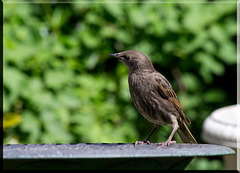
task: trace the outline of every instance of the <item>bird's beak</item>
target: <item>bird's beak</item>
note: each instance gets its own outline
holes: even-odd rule
[[[115,54],[109,54],[107,55],[115,58],[119,58],[118,53],[113,53]]]
[[[119,55],[119,53],[116,53],[112,54],[108,54],[108,56],[115,58],[116,58],[120,61],[122,61],[122,59]]]

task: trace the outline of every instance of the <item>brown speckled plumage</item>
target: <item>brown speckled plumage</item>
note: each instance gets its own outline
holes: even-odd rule
[[[149,139],[159,125],[171,125],[173,128],[173,130],[167,141],[163,143],[158,144],[162,146],[169,145],[176,142],[171,140],[175,132],[177,131],[184,143],[197,143],[189,130],[187,126],[191,123],[190,119],[184,114],[181,108],[180,104],[176,95],[171,85],[165,77],[155,70],[150,59],[146,55],[139,51],[134,50],[130,50],[122,52],[108,55],[117,58],[124,64],[128,67],[129,71],[129,79],[128,77],[129,88],[132,100],[137,110],[149,121],[156,125],[148,137],[143,141],[137,141],[136,144],[144,143],[150,143]]]

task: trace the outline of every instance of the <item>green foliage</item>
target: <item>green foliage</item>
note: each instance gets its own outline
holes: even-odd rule
[[[193,160],[186,169],[187,170],[223,170],[224,168],[223,164],[221,163],[222,162],[216,159],[212,159],[210,160],[206,158],[194,158]]]
[[[3,94],[4,98],[3,109],[5,115],[17,114],[21,121],[4,129],[4,143],[65,143],[88,142],[133,142],[145,138],[153,126],[142,117],[135,109],[131,101],[127,83],[128,73],[127,68],[119,62],[108,57],[107,54],[132,49],[136,49],[143,52],[149,56],[157,70],[167,77],[175,90],[185,113],[192,121],[190,128],[199,143],[203,142],[200,138],[203,120],[216,108],[235,103],[236,91],[235,85],[236,73],[236,4],[230,3],[188,3],[179,4],[171,3],[71,3],[60,4],[54,3],[19,4],[4,3],[4,34],[3,81],[4,87]],[[152,137],[154,142],[164,141],[171,132],[171,127],[160,127],[160,130]],[[201,164],[207,169],[211,169],[205,159],[199,162],[195,162],[191,169],[200,169]],[[215,163],[213,169],[221,169],[219,162]],[[12,123],[17,117],[12,116]],[[176,139],[180,141],[177,135]]]

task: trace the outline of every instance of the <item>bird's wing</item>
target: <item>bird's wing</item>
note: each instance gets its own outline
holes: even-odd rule
[[[191,122],[189,118],[185,115],[181,108],[180,104],[176,95],[170,84],[164,76],[163,76],[159,73],[158,72],[155,78],[155,79],[157,83],[158,92],[163,98],[167,99],[173,104],[175,108],[179,113],[181,117],[188,125],[192,123]]]

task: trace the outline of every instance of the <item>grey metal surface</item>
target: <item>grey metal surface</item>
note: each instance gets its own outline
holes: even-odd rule
[[[236,153],[231,149],[225,146],[206,144],[174,144],[169,146],[163,147],[158,147],[155,143],[147,144],[141,144],[134,147],[134,144],[128,143],[105,143],[96,143],[92,144],[82,143],[77,144],[21,144],[3,145],[3,159],[86,159],[109,158],[148,158],[179,157],[188,157],[209,156],[213,156],[233,154]]]

